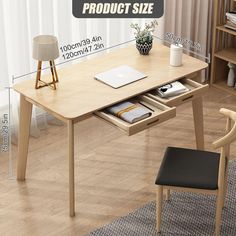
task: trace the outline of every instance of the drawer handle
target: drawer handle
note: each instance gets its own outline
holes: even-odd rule
[[[185,101],[190,99],[194,97],[194,95],[192,95],[186,98],[182,99],[182,101]]]
[[[149,126],[159,122],[159,119],[156,120],[151,122],[146,125]]]

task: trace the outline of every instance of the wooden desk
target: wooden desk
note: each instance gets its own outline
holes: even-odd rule
[[[69,168],[69,182],[70,212],[70,216],[75,216],[74,181],[74,124],[91,116],[97,111],[121,101],[123,101],[149,91],[160,86],[187,76],[196,77],[201,70],[205,69],[208,65],[201,61],[186,55],[183,56],[183,67],[173,67],[169,66],[169,48],[156,43],[149,56],[140,56],[134,45],[121,49],[116,49],[109,53],[103,53],[93,59],[84,62],[69,66],[58,71],[58,74],[60,82],[56,91],[46,88],[38,90],[34,90],[34,80],[26,81],[14,85],[13,89],[20,93],[20,115],[19,140],[17,166],[17,179],[23,181],[25,178],[29,138],[30,125],[32,112],[32,105],[38,106],[67,124],[68,128],[68,146]],[[124,64],[128,65],[147,74],[148,78],[139,81],[119,89],[114,89],[93,79],[94,75],[96,74]],[[191,96],[193,104],[194,119],[197,148],[204,149],[203,122],[202,100],[201,96],[196,97]],[[44,76],[45,81],[48,76]]]

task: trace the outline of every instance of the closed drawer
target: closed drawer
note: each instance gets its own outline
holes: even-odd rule
[[[151,91],[148,93],[146,95],[151,98],[162,103],[171,107],[173,106],[177,106],[194,99],[198,96],[201,95],[206,92],[209,86],[207,85],[203,85],[192,80],[190,79],[184,78],[178,81],[180,81],[180,82],[188,88],[189,88],[189,91],[185,93],[167,98],[162,98],[156,94],[155,90]]]
[[[107,112],[106,109],[99,111],[95,112],[95,116],[110,124],[123,131],[128,135],[133,135],[148,128],[161,123],[176,116],[176,109],[175,107],[171,108],[159,102],[154,100],[151,98],[142,95],[135,98],[128,100],[134,103],[142,106],[143,104],[146,108],[148,107],[152,114],[151,116],[147,118],[132,124],[129,123]]]

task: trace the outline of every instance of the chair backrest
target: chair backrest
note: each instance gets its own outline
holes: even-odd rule
[[[227,145],[230,145],[235,139],[236,141],[236,112],[223,108],[220,109],[220,113],[221,113],[227,117],[227,121],[226,130],[227,134],[223,137],[213,143],[214,148],[218,148],[223,147]],[[233,127],[231,129],[231,121],[235,122],[234,123]]]
[[[224,186],[225,182],[225,172],[227,168],[228,161],[230,153],[230,144],[234,141],[236,140],[236,112],[223,108],[221,109],[220,110],[220,114],[221,113],[227,117],[226,131],[226,135],[221,138],[213,143],[214,148],[221,148],[221,153],[219,169],[218,180],[218,185],[219,187]],[[233,125],[233,127],[231,123],[235,123]]]

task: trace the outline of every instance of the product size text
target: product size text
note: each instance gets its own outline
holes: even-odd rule
[[[154,3],[133,3],[135,4],[127,3],[84,3],[83,7],[82,14],[119,14],[117,15],[124,14],[153,14],[154,7]]]

